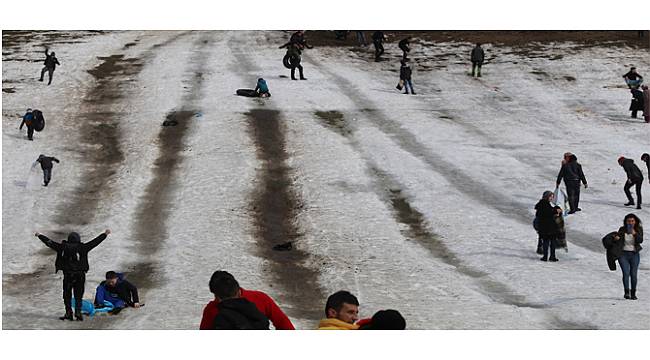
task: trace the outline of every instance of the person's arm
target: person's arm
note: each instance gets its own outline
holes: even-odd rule
[[[44,235],[37,232],[35,234],[36,238],[37,237],[47,246],[53,250],[57,252],[61,250],[62,246],[62,244],[55,242]]]
[[[105,292],[106,292],[104,287],[101,283],[96,289],[95,304],[96,305],[103,307],[104,306],[105,296]]]
[[[124,283],[130,295],[130,299],[133,303],[135,307],[139,307],[139,298],[138,294],[137,287],[131,283],[125,280],[124,279]]]
[[[55,163],[60,163],[60,162],[57,158],[53,157],[52,156],[52,161],[57,162]]]
[[[54,59],[56,64],[59,65],[60,65],[60,64],[57,58]]]
[[[25,124],[25,120],[23,116],[23,119],[20,125],[19,130],[22,130],[23,125]]]
[[[587,187],[587,181],[582,169],[582,167],[579,163],[578,166],[578,168],[580,180],[582,181],[585,187],[586,189]]]
[[[562,178],[564,177],[565,173],[565,166],[563,165],[560,170],[557,177],[556,184],[556,188],[560,186]]]
[[[277,330],[295,330],[294,326],[286,315],[273,300],[269,296],[265,294],[266,299],[265,314],[271,321]]]
[[[641,226],[635,237],[635,241],[637,244],[641,244],[643,241],[643,229]]]
[[[203,311],[202,318],[200,324],[199,330],[210,330],[214,329],[214,319],[216,315],[216,313],[213,309],[211,305],[213,303],[208,303],[204,309]]]
[[[111,234],[109,229],[106,230],[106,231],[98,236],[94,239],[89,242],[84,244],[88,252],[97,246],[103,241],[106,239],[107,235]]]
[[[47,57],[49,57],[48,50],[50,49],[46,48],[45,51],[46,58]]]

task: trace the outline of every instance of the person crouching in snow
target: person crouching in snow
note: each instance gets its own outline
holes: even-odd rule
[[[110,302],[113,306],[112,314],[116,315],[127,306],[137,308],[141,307],[144,304],[140,304],[137,287],[125,279],[123,274],[112,271],[108,271],[106,274],[106,280],[101,282],[96,290],[95,301],[95,307],[100,308],[104,306],[104,301]]]
[[[357,330],[359,326],[354,323],[358,320],[358,312],[359,304],[358,300],[354,295],[347,291],[338,291],[328,297],[325,309],[326,318],[321,320],[319,324],[319,330]]]
[[[43,186],[47,186],[51,180],[52,170],[53,166],[53,162],[60,163],[58,159],[54,157],[49,157],[41,154],[32,166],[32,168],[37,164],[35,163],[40,163],[43,171],[44,181]]]
[[[558,228],[555,219],[556,216],[562,216],[562,209],[558,206],[554,206],[550,203],[554,200],[554,195],[552,191],[544,191],[542,198],[535,206],[536,213],[536,217],[538,220],[538,232],[542,239],[543,251],[543,257],[539,260],[544,261],[558,262],[555,252],[556,246],[555,242],[559,234]],[[550,259],[549,256],[549,246],[550,248]]]
[[[31,108],[27,108],[25,115],[23,116],[22,121],[19,127],[19,130],[22,130],[24,124],[25,125],[27,126],[27,132],[28,140],[32,141],[33,140],[34,128],[33,121],[34,123],[34,115]]]
[[[409,94],[409,86],[411,90],[412,95],[416,95],[416,94],[413,89],[411,78],[412,72],[412,70],[408,63],[408,59],[401,61],[400,76],[400,80],[403,81],[405,91],[404,94]]]
[[[259,78],[257,82],[256,88],[254,89],[257,94],[258,97],[270,97],[271,95],[268,86],[266,82],[263,78]]]

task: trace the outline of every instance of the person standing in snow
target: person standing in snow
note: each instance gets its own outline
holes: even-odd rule
[[[645,153],[641,155],[641,160],[646,163],[647,168],[648,172],[648,179],[650,183],[650,154],[646,153]]]
[[[472,77],[476,76],[481,78],[481,68],[484,61],[485,54],[483,49],[481,48],[481,44],[478,42],[471,52],[472,72]]]
[[[632,96],[634,98],[632,98],[629,110],[631,111],[631,118],[637,118],[637,115],[638,111],[644,111],[644,93],[640,90],[637,88],[631,90]]]
[[[53,166],[53,162],[60,163],[58,159],[54,157],[50,157],[40,154],[38,158],[32,167],[36,165],[36,163],[40,163],[43,171],[44,181],[43,186],[47,186],[51,180],[52,170]]]
[[[650,91],[647,85],[643,85],[642,87],[643,93],[643,109],[644,119],[646,123],[650,123]]]
[[[402,60],[407,60],[407,56],[410,51],[410,43],[411,37],[407,37],[398,42],[398,47],[403,51],[403,55]]]
[[[558,174],[556,184],[556,188],[559,187],[563,178],[566,187],[570,208],[569,214],[573,214],[577,211],[582,211],[579,207],[580,193],[580,182],[582,182],[586,188],[588,187],[586,179],[582,170],[582,166],[577,161],[577,157],[573,154],[569,152],[564,154],[564,160],[561,168]]]
[[[373,42],[373,44],[375,48],[375,62],[379,62],[381,60],[381,56],[384,52],[383,42],[386,38],[383,32],[381,31],[375,31],[372,36]]]
[[[403,81],[405,91],[404,94],[409,94],[409,86],[413,95],[417,95],[416,94],[413,89],[412,80],[411,81],[412,70],[408,63],[408,59],[401,61],[400,74],[400,79],[402,83]]]
[[[624,189],[626,195],[628,199],[628,203],[624,204],[626,206],[631,206],[635,205],[634,200],[630,192],[630,187],[635,186],[636,187],[637,203],[637,209],[641,209],[642,201],[642,196],[641,192],[642,184],[644,179],[641,170],[637,166],[632,159],[628,159],[622,156],[618,160],[619,165],[623,168],[627,176],[627,180]]]
[[[44,75],[46,71],[48,72],[49,80],[48,85],[50,85],[52,81],[53,73],[55,71],[56,65],[60,65],[55,55],[55,52],[50,52],[52,53],[48,54],[48,50],[46,47],[45,52],[46,58],[44,62],[44,67],[41,72],[41,75],[39,81],[43,82]]]
[[[347,291],[338,291],[328,297],[325,308],[326,319],[320,320],[318,330],[357,330],[359,326],[354,323],[359,319],[358,314],[359,304],[358,300],[354,295]]]
[[[640,244],[643,242],[643,230],[641,221],[635,214],[629,214],[624,217],[623,226],[619,228],[618,233],[613,239],[614,240],[609,249],[616,258],[617,258],[623,274],[624,298],[627,299],[637,300],[636,292],[637,286],[637,275],[640,262],[640,257],[639,253],[642,248]]]
[[[358,45],[364,47],[365,47],[368,45],[366,39],[364,31],[355,31],[357,39]]]
[[[75,311],[74,315],[77,321],[83,321],[83,317],[81,312],[83,295],[85,286],[85,274],[89,270],[88,257],[88,253],[94,248],[104,241],[111,232],[108,228],[107,230],[89,242],[85,243],[80,242],[80,235],[75,232],[71,232],[68,237],[68,241],[64,240],[60,243],[55,242],[44,235],[37,232],[35,234],[45,245],[57,252],[55,263],[55,273],[62,269],[63,273],[63,296],[66,314],[58,319],[62,320],[73,320],[73,316],[71,302],[72,294],[74,291],[75,303]]]
[[[104,306],[104,301],[110,302],[113,306],[112,314],[117,315],[126,307],[140,308],[141,306],[138,294],[137,287],[125,279],[123,273],[118,273],[114,271],[108,271],[105,276],[106,280],[101,282],[96,289],[96,293],[94,303],[96,308],[100,308]]]
[[[300,80],[307,80],[304,76],[303,72],[303,68],[300,63],[301,63],[301,57],[302,51],[306,48],[310,49],[314,47],[306,43],[303,31],[298,31],[291,35],[290,41],[278,48],[287,48],[287,53],[285,54],[285,58],[288,57],[288,61],[290,66],[291,72],[291,80],[297,80],[295,77],[295,73],[296,67],[299,71]]]
[[[640,84],[643,80],[642,76],[636,72],[636,67],[631,67],[630,71],[623,75],[624,80],[625,79],[626,83],[630,89],[637,88],[638,88]]]
[[[544,261],[558,262],[558,260],[555,253],[556,247],[555,243],[559,233],[555,217],[562,216],[562,209],[558,206],[554,206],[551,204],[554,199],[554,194],[550,191],[545,191],[542,197],[535,206],[536,216],[538,223],[538,232],[542,239],[543,245],[543,257],[539,260]],[[549,247],[550,249],[550,259],[549,256]]]
[[[209,330],[214,329],[219,325],[216,321],[219,314],[224,308],[223,306],[219,306],[223,299],[242,299],[254,304],[257,309],[267,318],[271,321],[277,330],[296,330],[289,319],[274,301],[266,294],[260,291],[247,290],[240,287],[234,276],[225,271],[215,271],[212,276],[209,282],[210,292],[214,294],[214,300],[210,301],[204,308],[199,330]],[[239,310],[243,307],[247,312],[253,312],[251,308],[243,301],[237,300],[228,302],[225,306],[226,309],[235,311]],[[218,323],[222,323],[220,319]]]
[[[27,108],[25,115],[23,116],[22,121],[20,125],[19,130],[22,130],[23,125],[27,125],[27,132],[28,140],[33,141],[34,125],[33,123],[35,119],[34,120],[34,115],[31,108]]]

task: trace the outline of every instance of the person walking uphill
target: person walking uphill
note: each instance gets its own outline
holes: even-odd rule
[[[375,62],[379,62],[381,60],[381,56],[384,52],[383,42],[386,38],[383,32],[381,31],[375,31],[372,36],[373,44],[375,48]]]
[[[481,43],[477,43],[471,52],[472,72],[472,77],[476,76],[481,78],[481,68],[484,61],[485,55],[484,51],[481,47]]]
[[[637,276],[640,259],[639,253],[642,248],[640,244],[643,242],[643,230],[641,221],[635,214],[629,214],[624,217],[623,225],[612,239],[608,239],[609,243],[605,244],[612,256],[616,257],[622,270],[624,291],[624,298],[627,299],[637,300],[636,292],[637,288]]]
[[[542,239],[543,251],[543,257],[539,260],[544,261],[548,261],[557,262],[558,260],[555,253],[556,247],[555,243],[559,233],[555,217],[562,216],[562,209],[559,207],[551,204],[554,198],[553,192],[549,191],[544,191],[542,198],[535,206],[536,213],[536,217],[538,220],[538,233]],[[550,248],[550,259],[549,256],[549,246]]]
[[[33,141],[34,127],[34,122],[35,118],[31,108],[27,108],[25,115],[23,116],[22,121],[18,129],[22,131],[23,125],[27,126],[27,132],[28,140]]]
[[[88,257],[88,253],[106,239],[111,232],[108,228],[107,230],[89,242],[83,244],[80,240],[80,235],[74,231],[70,233],[67,240],[64,240],[60,243],[53,241],[46,236],[37,232],[35,234],[45,245],[57,252],[55,263],[55,273],[61,270],[63,273],[63,296],[66,314],[58,319],[63,320],[73,320],[71,302],[72,294],[74,291],[75,303],[75,318],[79,321],[83,320],[81,310],[85,284],[85,274],[89,270]]]
[[[406,37],[408,38],[403,39],[398,43],[398,47],[403,51],[403,55],[402,60],[407,60],[407,56],[411,49],[410,48],[410,43],[411,37]]]
[[[55,52],[50,52],[52,53],[48,54],[48,49],[46,49],[45,52],[46,58],[44,62],[44,67],[41,72],[41,75],[39,81],[43,82],[44,75],[46,71],[48,72],[49,80],[48,85],[50,85],[52,81],[53,73],[55,71],[56,65],[60,65],[59,61],[58,60],[55,55]]]
[[[41,154],[35,162],[33,166],[37,163],[40,163],[43,171],[44,181],[43,186],[47,187],[51,179],[53,164],[53,162],[60,163],[58,159],[54,157],[49,157]]]
[[[403,81],[405,91],[404,94],[409,94],[409,86],[413,95],[417,94],[414,92],[411,78],[412,74],[412,70],[408,63],[408,59],[401,61],[400,74],[400,79],[402,83]],[[399,90],[399,85],[398,88]]]
[[[570,208],[569,214],[573,214],[577,211],[582,211],[579,207],[580,191],[580,182],[582,182],[586,188],[588,187],[586,179],[582,170],[582,166],[577,161],[577,157],[571,153],[564,153],[564,161],[557,178],[556,184],[556,188],[560,186],[561,180],[564,179],[564,182],[567,189],[567,194],[569,202]]]
[[[624,191],[628,199],[628,203],[624,204],[626,206],[631,206],[636,205],[630,191],[631,186],[636,186],[637,204],[637,209],[641,209],[642,201],[642,196],[641,192],[642,184],[644,179],[641,170],[637,166],[632,159],[624,158],[626,157],[621,156],[618,160],[619,165],[623,168],[626,173],[627,177],[626,183],[624,187]]]

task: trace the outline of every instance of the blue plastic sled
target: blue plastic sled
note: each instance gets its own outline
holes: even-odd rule
[[[89,316],[93,316],[96,314],[94,313],[108,312],[114,309],[113,304],[108,301],[104,300],[104,307],[100,308],[95,308],[94,304],[87,300],[82,300],[82,307],[81,312]],[[76,302],[74,298],[72,298],[71,304],[74,309]]]

